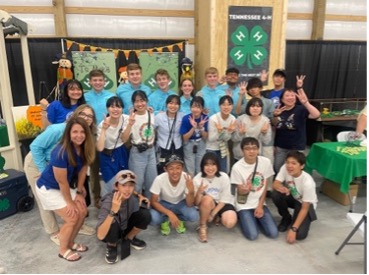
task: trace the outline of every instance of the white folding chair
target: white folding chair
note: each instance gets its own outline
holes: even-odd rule
[[[342,131],[338,133],[336,138],[338,142],[349,141],[350,137],[350,136],[354,136],[355,134],[355,132],[353,131]],[[357,139],[355,140],[359,140],[361,141],[366,140],[366,136],[363,134]]]

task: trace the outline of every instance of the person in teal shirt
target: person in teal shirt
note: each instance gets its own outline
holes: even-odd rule
[[[202,96],[205,102],[205,110],[206,110],[209,117],[214,114],[220,112],[219,103],[219,99],[226,94],[224,90],[220,88],[219,83],[219,75],[218,70],[214,67],[210,67],[205,70],[205,79],[207,83],[201,90],[197,92],[196,96]]]
[[[142,67],[136,63],[132,63],[127,66],[127,70],[128,82],[123,84],[120,84],[117,89],[116,94],[122,99],[124,107],[123,113],[128,115],[130,113],[130,109],[133,109],[132,100],[132,96],[135,91],[140,90],[145,92],[148,97],[151,93],[151,89],[147,86],[141,83],[142,81]]]
[[[153,92],[149,97],[149,106],[153,108],[154,112],[155,115],[159,113],[160,112],[165,112],[166,110],[166,99],[171,95],[176,95],[176,93],[169,88],[170,81],[170,77],[168,71],[164,69],[158,69],[155,74],[155,78],[158,89]]]
[[[179,86],[180,88],[179,94],[180,98],[180,112],[182,112],[184,114],[190,114],[191,112],[191,102],[193,98],[194,94],[194,84],[192,79],[186,78],[181,81]]]
[[[108,91],[104,89],[105,83],[105,76],[103,71],[97,69],[93,70],[89,73],[89,82],[92,88],[90,91],[86,92],[84,96],[87,104],[89,104],[94,110],[96,115],[97,125],[103,120],[106,113],[106,103],[108,99],[114,95],[113,93]]]

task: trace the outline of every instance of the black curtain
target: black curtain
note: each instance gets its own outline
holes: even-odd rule
[[[302,74],[307,75],[304,82],[305,90],[308,94],[309,98],[314,99],[347,98],[366,98],[367,90],[366,64],[367,60],[367,47],[365,42],[345,41],[287,41],[286,52],[286,70],[288,77],[286,83],[286,87],[295,87],[296,80],[295,76]]]
[[[29,38],[28,43],[34,90],[36,102],[50,93],[56,84],[57,80],[57,65],[51,63],[57,60],[57,55],[62,53],[62,43],[64,43],[64,49],[67,49],[65,41],[58,38]],[[6,49],[14,106],[29,105],[27,95],[20,41],[19,39],[6,39]],[[170,50],[164,46],[180,43],[183,40],[141,40],[133,39],[129,40],[123,39],[91,39],[87,38],[81,39],[75,38],[74,40],[79,43],[104,48],[120,49],[129,50],[146,49],[164,47],[162,52],[167,52]],[[116,60],[116,68],[128,65],[130,63],[139,61],[134,51],[131,51],[128,60],[126,58],[123,53],[119,54]],[[185,56],[185,47],[182,52],[177,46],[174,46],[173,51],[178,53],[178,57],[179,63]],[[69,50],[68,55],[73,51],[79,51],[78,44],[73,44]],[[179,74],[180,77],[180,67],[178,64]],[[88,50],[87,46],[84,50]],[[117,79],[119,78],[117,71]]]

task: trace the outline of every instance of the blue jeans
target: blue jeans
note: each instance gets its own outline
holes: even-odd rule
[[[189,140],[188,142],[183,145],[184,155],[184,160],[186,168],[186,171],[193,176],[194,176],[200,172],[201,172],[200,166],[201,160],[203,156],[205,153],[205,143],[203,139],[201,139],[198,141]],[[197,148],[197,152],[195,155],[193,152],[193,148],[196,144]]]
[[[176,204],[173,204],[166,201],[160,201],[159,203],[163,206],[171,211],[175,214],[176,214],[179,219],[183,221],[189,221],[193,222],[199,220],[199,214],[195,207],[188,207],[186,203],[185,199]],[[169,220],[167,216],[151,208],[150,210],[151,218],[151,225],[158,225],[162,223],[167,220]]]
[[[151,197],[150,189],[153,182],[157,175],[155,148],[154,147],[150,148],[143,152],[139,153],[137,147],[133,146],[131,149],[128,168],[135,173],[136,177],[135,191],[141,193],[146,197],[150,199]]]
[[[263,206],[264,211],[264,215],[260,218],[255,218],[254,213],[255,209],[240,210],[238,213],[241,229],[242,232],[245,237],[250,240],[256,240],[258,236],[259,232],[259,226],[260,226],[265,235],[270,238],[276,238],[278,235],[278,230],[275,222],[269,210],[266,206]]]
[[[220,150],[209,150],[209,149],[205,151],[210,152],[211,152],[217,155],[218,158],[220,162],[220,171],[221,171],[228,174],[227,168],[228,164],[228,158],[227,156],[223,158],[221,156]]]

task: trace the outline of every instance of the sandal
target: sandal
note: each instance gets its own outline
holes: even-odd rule
[[[89,249],[88,248],[86,245],[74,243],[74,244],[71,249],[72,251],[81,252],[85,252]]]
[[[207,242],[207,226],[205,225],[200,225],[198,228],[199,234],[198,232],[198,237],[200,242],[205,243]]]
[[[219,226],[220,224],[220,218],[218,215],[214,220],[215,226]]]
[[[81,256],[76,252],[74,253],[73,254],[71,249],[68,249],[63,255],[59,254],[58,255],[59,257],[72,262],[77,261],[81,259]],[[78,256],[77,258],[75,257]]]

